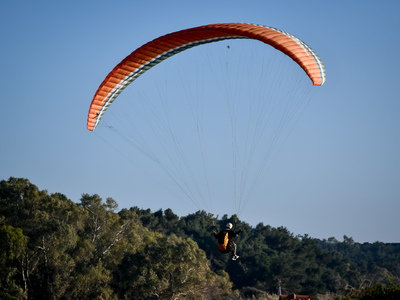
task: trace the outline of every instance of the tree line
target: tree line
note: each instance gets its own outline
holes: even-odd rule
[[[328,293],[343,295],[377,284],[400,284],[400,244],[370,243],[360,244],[345,236],[343,242],[332,238],[321,240],[305,235],[295,235],[283,227],[275,228],[261,223],[254,227],[234,216],[224,216],[219,219],[203,210],[179,218],[171,209],[153,211],[135,207],[118,210],[117,202],[111,198],[103,199],[98,195],[83,194],[78,204],[59,193],[50,194],[45,190],[40,190],[26,178],[11,178],[0,181],[0,299],[267,299],[269,294],[276,294],[280,285],[284,294],[296,293],[316,296]],[[228,221],[243,229],[243,233],[236,239],[240,256],[239,261],[231,261],[230,257],[219,253],[212,231],[224,227]]]

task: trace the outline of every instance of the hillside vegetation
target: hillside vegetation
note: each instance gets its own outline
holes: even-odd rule
[[[201,211],[182,217],[175,215],[171,209],[152,211],[134,207],[117,211],[117,202],[111,198],[103,200],[97,195],[83,194],[79,203],[74,203],[61,193],[50,194],[45,190],[41,190],[24,178],[11,178],[0,182],[0,299],[263,299],[278,299],[269,295],[277,293],[279,284],[284,294],[296,293],[313,295],[315,299],[325,294],[350,297],[372,288],[383,291],[398,291],[400,280],[400,244],[370,243],[359,244],[345,235],[342,242],[332,238],[321,240],[307,236],[295,236],[284,227],[276,228],[260,223],[255,228],[233,216],[225,216],[217,220],[209,213]],[[233,262],[228,255],[220,255],[211,232],[224,226],[227,222],[234,223],[244,231],[236,240],[240,259]],[[345,298],[350,299],[374,299],[370,298]]]

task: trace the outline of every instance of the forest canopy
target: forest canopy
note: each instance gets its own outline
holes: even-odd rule
[[[261,223],[254,227],[234,216],[224,216],[219,219],[203,210],[179,218],[171,209],[153,211],[135,206],[118,210],[118,202],[111,198],[103,199],[98,195],[83,194],[78,204],[59,193],[50,194],[45,190],[40,190],[26,178],[12,178],[0,181],[0,299],[212,299],[264,299],[269,294],[277,294],[280,285],[283,294],[297,293],[315,296],[328,293],[343,295],[379,284],[399,285],[400,281],[400,243],[358,243],[345,235],[342,242],[333,237],[326,240],[319,240],[306,235],[295,235],[283,227],[275,228]],[[228,221],[243,229],[243,233],[236,239],[240,259],[235,261],[219,253],[212,231],[224,227]]]

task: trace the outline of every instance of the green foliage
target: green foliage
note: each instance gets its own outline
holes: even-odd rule
[[[180,218],[174,217],[173,226],[169,225],[162,210],[153,213],[149,210],[142,210],[134,208],[146,227],[155,232],[161,232],[168,235],[173,234],[192,238],[206,252],[214,271],[224,270],[228,273],[236,288],[248,291],[250,287],[262,292],[277,293],[278,282],[281,282],[283,293],[295,293],[316,295],[330,292],[338,294],[343,293],[354,287],[359,288],[367,283],[378,282],[384,282],[389,275],[398,279],[400,275],[397,271],[400,265],[400,244],[387,244],[379,243],[379,247],[373,244],[359,244],[354,242],[352,238],[344,236],[344,241],[340,242],[333,238],[322,241],[306,236],[295,236],[284,227],[276,228],[260,223],[254,228],[232,216],[223,216],[221,220],[216,220],[211,214],[201,211]],[[243,227],[243,234],[236,238],[240,259],[233,263],[228,256],[221,255],[217,249],[215,240],[210,233],[214,230],[213,223],[219,228],[223,228],[227,222],[237,223],[236,228]],[[389,258],[385,259],[386,250]],[[374,258],[378,258],[379,264]],[[380,250],[381,254],[377,255]]]
[[[284,227],[275,228],[261,223],[254,228],[234,216],[224,215],[220,220],[203,210],[180,218],[170,209],[153,212],[134,207],[116,212],[118,205],[111,197],[104,200],[98,195],[83,194],[79,203],[74,203],[63,194],[41,191],[26,179],[12,177],[7,181],[0,181],[0,299],[226,299],[269,299],[271,294],[276,294],[279,283],[284,294],[298,293],[314,295],[332,293],[347,296],[342,300],[359,299],[398,299],[400,268],[400,244],[368,243],[360,244],[345,235],[342,242],[332,238],[323,241],[306,236],[295,236]],[[212,231],[225,227],[227,221],[235,224],[235,230],[242,228],[244,232],[236,238],[240,260],[234,261],[219,252]]]
[[[15,228],[12,226],[8,226],[4,224],[0,224],[0,262],[4,262],[7,259],[13,260],[21,257],[26,247],[27,241],[27,237],[23,235],[23,231],[19,228]]]
[[[65,196],[58,193],[49,195],[46,191],[42,191],[25,179],[12,178],[0,182],[0,294],[4,299],[72,299],[116,299],[120,298],[143,299],[155,296],[159,299],[177,299],[183,297],[187,299],[214,299],[207,296],[210,286],[214,287],[217,294],[232,298],[232,285],[226,273],[219,275],[211,271],[205,254],[192,239],[179,237],[175,235],[166,236],[162,233],[154,233],[145,228],[134,209],[130,210],[124,209],[116,214],[117,202],[110,197],[104,202],[99,195],[83,194],[79,204],[74,203]],[[160,214],[164,221],[159,228],[170,230],[179,225],[180,220],[170,209]],[[150,224],[153,214],[148,214]]]
[[[168,237],[162,236],[157,236],[150,243],[146,245],[144,251],[133,253],[126,253],[124,258],[118,268],[119,297],[131,299],[148,299],[152,297],[159,299],[172,299],[183,297],[190,299],[201,299],[201,295],[207,287],[208,278],[211,272],[204,252],[200,250],[195,242],[189,239],[183,239],[172,235]]]
[[[388,300],[396,300],[400,299],[400,285],[396,285],[390,281],[388,285],[380,283],[376,283],[369,287],[359,290],[352,290],[349,294],[345,296],[340,298],[335,299],[342,300],[379,300],[383,299]]]
[[[7,293],[0,292],[0,300],[18,300],[18,298],[14,297],[11,296]]]
[[[23,255],[26,250],[27,241],[27,237],[23,235],[22,230],[9,225],[0,224],[0,290],[9,293],[20,296],[23,294],[22,289],[15,283],[14,279],[18,271],[15,265],[18,260],[21,260]],[[1,297],[7,299],[6,295],[9,295],[5,293]]]

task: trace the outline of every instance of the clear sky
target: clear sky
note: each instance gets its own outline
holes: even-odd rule
[[[12,176],[26,178],[41,189],[64,194],[77,203],[83,193],[98,194],[103,198],[113,197],[121,208],[134,206],[154,210],[171,208],[178,216],[196,212],[200,208],[178,194],[179,190],[163,179],[162,172],[152,165],[138,165],[137,156],[124,154],[124,146],[111,139],[103,128],[90,133],[86,128],[87,114],[91,100],[98,86],[112,68],[136,48],[159,36],[182,29],[213,23],[230,22],[254,23],[279,28],[301,38],[318,53],[326,66],[327,80],[323,87],[316,87],[313,97],[280,146],[276,156],[269,162],[258,188],[239,217],[254,226],[261,222],[275,227],[284,226],[294,233],[324,239],[332,236],[341,241],[344,234],[358,242],[400,242],[400,123],[399,62],[400,34],[400,1],[186,1],[22,1],[2,2],[0,13],[1,46],[0,67],[1,102],[0,115],[0,179],[5,180]],[[220,215],[232,213],[232,201],[225,195],[213,200],[212,213]],[[146,73],[151,83],[153,73],[168,78],[167,60]],[[132,84],[123,94],[132,98],[135,92]],[[215,191],[230,189],[221,182]]]

